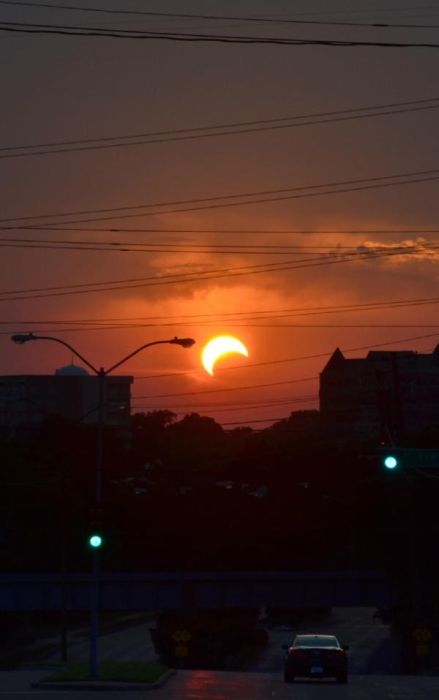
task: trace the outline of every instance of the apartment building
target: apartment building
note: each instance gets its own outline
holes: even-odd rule
[[[53,415],[60,415],[72,421],[95,424],[98,419],[99,390],[98,386],[99,378],[95,375],[90,375],[84,368],[71,364],[56,371],[55,375],[10,375],[0,376],[0,430],[11,430],[21,427],[36,427],[47,417]],[[105,425],[123,428],[129,425],[130,417],[131,385],[134,377],[126,376],[108,375],[105,379],[103,409],[103,420]]]
[[[439,344],[431,354],[424,354],[413,351],[370,351],[365,358],[347,359],[337,348],[320,374],[320,408],[322,423],[336,438],[346,439],[350,438],[401,443],[411,434],[416,433],[434,425],[439,425]]]

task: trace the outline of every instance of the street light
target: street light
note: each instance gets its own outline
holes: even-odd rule
[[[50,336],[41,336],[28,333],[11,335],[11,340],[17,344],[22,345],[30,341],[41,340],[53,341],[66,347],[98,376],[98,409],[95,484],[95,508],[99,508],[102,500],[102,476],[103,454],[103,432],[104,422],[103,418],[104,398],[104,386],[106,376],[143,350],[154,345],[163,344],[175,344],[187,349],[195,344],[195,339],[175,337],[171,339],[154,341],[144,344],[124,357],[106,370],[102,367],[98,369],[72,346],[64,340]],[[98,638],[98,619],[100,584],[100,550],[101,541],[90,542],[93,553],[93,567],[92,578],[93,588],[91,600],[90,653],[90,674],[92,678],[97,678]]]

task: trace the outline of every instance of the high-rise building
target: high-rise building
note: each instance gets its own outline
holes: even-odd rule
[[[94,425],[98,421],[99,379],[96,375],[90,375],[84,368],[71,364],[56,371],[55,375],[8,375],[0,377],[0,430],[6,431],[24,427],[29,428],[39,426],[48,416],[59,415],[71,420]],[[128,426],[130,419],[131,386],[133,378],[129,376],[107,375],[104,382],[103,420],[105,425],[123,428]]]
[[[402,444],[407,436],[439,423],[439,344],[431,354],[423,354],[412,351],[370,351],[365,358],[346,359],[341,351],[337,348],[320,374],[320,408],[322,423],[334,438],[347,439],[351,438]]]

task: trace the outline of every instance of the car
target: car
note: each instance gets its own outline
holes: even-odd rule
[[[293,682],[297,677],[320,678],[330,677],[335,678],[338,683],[346,683],[348,675],[347,645],[341,646],[336,636],[323,634],[297,634],[291,645],[284,645],[287,651],[284,670],[284,679],[287,684]]]

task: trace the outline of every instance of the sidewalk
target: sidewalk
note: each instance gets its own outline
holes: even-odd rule
[[[136,661],[145,662],[158,660],[151,638],[149,628],[153,622],[136,623],[132,620],[130,626],[123,625],[115,631],[108,631],[100,636],[98,640],[98,660]],[[116,690],[150,690],[160,688],[175,674],[175,670],[169,670],[156,682],[151,684],[93,680],[74,682],[59,681],[54,683],[45,681],[50,672],[62,665],[59,638],[57,650],[52,649],[42,657],[37,667],[27,670],[23,667],[23,673],[27,674],[31,687],[41,690]],[[70,635],[68,647],[68,662],[83,661],[89,662],[90,650],[89,629],[84,628],[76,630]]]
[[[108,631],[101,634],[98,640],[98,649],[99,659],[104,660],[133,661],[155,661],[157,658],[149,630],[153,622],[145,622],[113,631]],[[75,661],[85,661],[89,659],[90,651],[89,629],[81,629],[70,635],[68,642],[68,662]],[[56,648],[52,647],[48,652],[43,654],[40,659],[41,663],[56,665],[62,663],[61,656],[60,640],[58,638]]]
[[[113,621],[103,620],[100,626],[100,632],[98,643],[100,658],[104,659],[146,661],[151,661],[156,659],[154,648],[150,637],[149,627],[154,624],[153,620],[147,621],[146,614],[138,614],[122,615]],[[61,631],[53,628],[51,632],[47,630],[45,635],[40,637],[28,642],[12,645],[0,655],[0,672],[18,669],[52,668],[62,664],[62,644]],[[67,635],[67,662],[89,660],[89,642],[90,628],[86,625],[77,625],[70,628]]]

